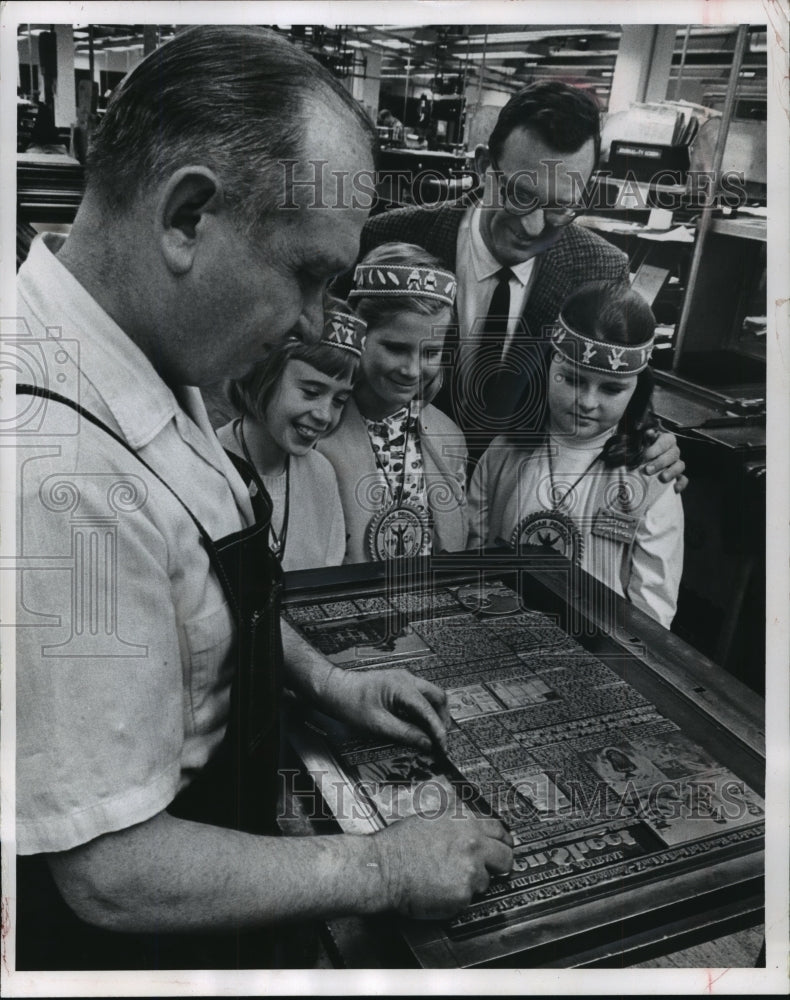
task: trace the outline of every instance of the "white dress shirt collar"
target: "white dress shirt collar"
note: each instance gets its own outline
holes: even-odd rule
[[[470,248],[470,253],[477,281],[481,281],[494,276],[504,266],[493,255],[487,246],[481,233],[482,213],[482,207],[478,204],[473,206],[468,217]],[[531,258],[525,261],[510,266],[512,274],[523,287],[527,285],[535,263],[535,258]]]

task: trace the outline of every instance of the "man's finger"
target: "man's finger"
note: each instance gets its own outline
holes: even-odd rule
[[[644,452],[645,472],[649,475],[674,465],[680,460],[680,451],[675,436],[667,432],[660,433]]]
[[[438,714],[445,729],[450,725],[451,721],[447,696],[445,690],[432,683],[421,678],[415,678],[418,687],[421,692],[431,703]]]
[[[497,875],[502,876],[507,875],[511,872],[513,865],[513,853],[512,848],[498,841],[491,841],[491,845],[487,852],[485,862],[487,870],[493,875]]]
[[[659,478],[662,482],[667,483],[671,482],[681,476],[685,468],[685,463],[681,461],[677,461],[671,466],[664,470],[659,474]]]
[[[499,841],[511,847],[514,843],[512,835],[500,820],[492,818],[481,818],[479,821],[483,828],[482,832],[488,837],[493,840]]]
[[[655,471],[672,467],[678,463],[680,459],[680,451],[676,446],[665,450],[656,451],[655,447],[645,450],[644,459],[647,464],[645,471],[649,469]]]
[[[419,724],[422,728],[440,747],[444,748],[446,743],[446,725],[432,704],[422,692],[416,688],[401,690],[398,696],[405,714],[413,722]]]
[[[419,677],[414,677],[414,681],[415,685],[419,690],[437,709],[442,705],[446,704],[447,700],[446,692],[441,688],[431,682]]]
[[[476,873],[471,884],[472,891],[476,895],[481,895],[489,888],[491,877],[487,868],[483,868]]]
[[[387,735],[394,741],[429,752],[433,749],[433,744],[428,735],[418,727],[406,722],[390,713],[385,727]]]

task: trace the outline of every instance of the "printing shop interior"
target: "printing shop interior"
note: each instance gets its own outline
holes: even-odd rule
[[[642,612],[623,576],[619,594],[590,561],[596,552],[632,556],[639,538],[630,498],[614,489],[622,513],[606,514],[592,486],[580,533],[568,506],[591,466],[555,480],[547,421],[543,426],[550,494],[541,510],[518,508],[516,529],[502,532],[506,577],[481,578],[459,532],[447,547],[441,512],[418,509],[425,483],[405,500],[408,435],[428,434],[410,399],[400,429],[402,473],[388,476],[386,424],[369,418],[370,466],[395,500],[364,525],[367,563],[349,557],[352,520],[345,511],[347,552],[319,571],[287,572],[282,617],[337,666],[405,666],[446,689],[451,730],[437,789],[466,788],[502,774],[522,785],[539,779],[563,806],[562,774],[595,776],[619,794],[638,781],[676,793],[682,776],[737,775],[741,795],[735,820],[716,802],[693,814],[696,825],[660,809],[595,830],[551,814],[556,845],[544,832],[551,802],[533,793],[510,885],[496,884],[452,925],[401,921],[391,936],[352,918],[331,923],[330,964],[447,966],[519,963],[529,966],[596,965],[753,966],[761,961],[763,891],[760,844],[766,642],[766,388],[769,39],[764,25],[291,25],[266,25],[314,56],[362,108],[378,148],[367,233],[417,209],[436,213],[460,198],[471,213],[482,191],[494,193],[507,227],[529,223],[530,209],[517,204],[488,143],[508,102],[533,84],[571,85],[592,98],[600,113],[600,152],[571,204],[545,194],[539,208],[556,229],[544,255],[561,269],[564,233],[619,264],[618,288],[637,292],[649,307],[652,354],[607,343],[609,368],[584,367],[596,349],[546,295],[553,276],[537,262],[508,318],[505,360],[526,317],[550,300],[540,321],[550,364],[570,364],[566,343],[576,344],[578,385],[607,385],[652,368],[654,425],[675,437],[687,478],[661,485],[678,511],[675,590],[666,620]],[[17,269],[39,233],[70,233],[84,190],[86,154],[119,83],[148,55],[186,29],[182,25],[22,24],[17,26]],[[324,715],[318,725],[284,726],[301,771],[390,782],[387,805],[399,804],[404,785],[431,774],[422,756],[337,742]],[[459,340],[450,342],[450,365],[464,355],[464,282],[473,279],[451,258],[413,267],[407,288],[454,308]],[[363,476],[330,434],[308,450],[329,457],[337,474]],[[353,276],[399,290],[398,267],[362,268]],[[287,571],[288,463],[285,459],[285,518],[270,547]],[[473,506],[476,466],[461,461],[461,503]],[[324,792],[327,809],[307,832],[320,832],[341,815]],[[648,532],[643,582],[660,566]],[[468,563],[431,574],[449,549]],[[301,544],[293,494],[288,548]],[[424,435],[417,477],[435,460]],[[306,821],[295,813],[280,829],[302,835]],[[313,748],[319,731],[334,748],[326,757]],[[204,393],[216,429],[229,418],[218,410]],[[357,387],[345,410],[364,415]],[[511,497],[488,496],[488,507],[505,510]],[[597,575],[602,589],[589,592],[577,582]],[[426,226],[396,237],[417,244]],[[714,952],[677,951],[714,941]]]
[[[652,362],[657,381],[654,405],[661,422],[676,435],[690,482],[682,495],[685,518],[684,563],[673,633],[760,693],[763,689],[764,639],[766,276],[766,31],[757,27],[611,25],[546,27],[514,26],[345,26],[289,25],[276,28],[306,48],[336,75],[377,125],[381,149],[373,214],[409,204],[435,204],[461,196],[475,186],[474,146],[486,142],[500,110],[518,89],[534,81],[563,80],[593,93],[603,113],[602,147],[586,211],[573,223],[595,231],[629,254],[631,281],[651,306],[658,324]],[[18,27],[17,262],[23,258],[33,234],[49,228],[67,230],[80,198],[84,155],[89,133],[102,116],[114,86],[153,48],[177,32],[178,26],[49,25],[29,24]],[[712,192],[701,181],[711,170],[723,179]]]

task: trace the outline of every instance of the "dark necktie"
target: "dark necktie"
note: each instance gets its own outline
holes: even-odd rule
[[[510,267],[502,267],[496,272],[497,284],[492,295],[485,324],[485,328],[490,337],[496,334],[500,335],[500,349],[504,344],[504,340],[507,329],[510,304],[510,281],[512,274]]]
[[[510,280],[512,273],[509,267],[502,267],[496,274],[497,282],[490,301],[487,315],[480,331],[478,343],[465,365],[461,384],[458,389],[470,449],[473,455],[484,449],[488,440],[502,428],[496,424],[496,418],[502,416],[502,406],[500,381],[502,356],[506,340],[510,307]],[[490,423],[493,416],[495,423]]]

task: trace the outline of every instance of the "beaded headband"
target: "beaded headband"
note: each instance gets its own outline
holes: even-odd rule
[[[560,314],[557,324],[552,329],[551,342],[560,355],[575,364],[596,371],[612,375],[627,376],[639,373],[647,367],[652,352],[654,341],[654,337],[640,345],[625,345],[593,340],[572,329]]]
[[[324,322],[323,331],[320,343],[352,352],[360,357],[365,346],[367,325],[365,321],[355,315],[327,308],[324,315]]]
[[[405,295],[436,299],[450,306],[454,304],[457,285],[455,275],[451,272],[436,268],[421,266],[378,264],[361,264],[356,267],[354,277],[354,288],[349,294],[348,298],[356,298],[380,295]]]

